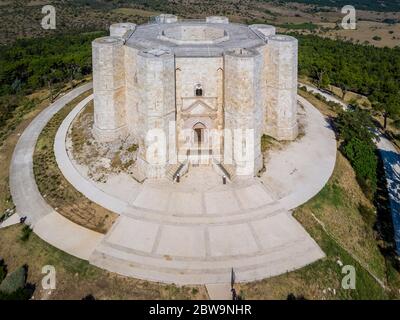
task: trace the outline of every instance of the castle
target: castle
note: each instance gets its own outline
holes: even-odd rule
[[[228,18],[219,16],[208,17],[204,20],[179,20],[175,15],[163,14],[147,24],[117,23],[110,26],[110,36],[95,39],[92,44],[93,55],[94,113],[93,135],[99,142],[110,142],[130,135],[135,137],[139,147],[137,161],[138,170],[147,178],[164,178],[171,163],[180,163],[195,151],[204,150],[223,165],[227,160],[226,151],[234,149],[232,136],[235,131],[242,129],[251,135],[251,159],[244,159],[234,152],[230,156],[230,165],[238,172],[251,161],[251,175],[255,175],[264,166],[261,151],[261,138],[264,133],[278,140],[294,140],[298,134],[297,111],[297,91],[298,41],[290,36],[276,35],[274,26],[258,24],[248,26],[229,22]],[[150,157],[152,145],[156,139],[154,134],[149,136],[149,132],[164,134],[166,151],[161,154],[156,152]],[[217,132],[218,145],[209,146],[209,132]],[[194,132],[190,140],[184,132],[188,131]]]

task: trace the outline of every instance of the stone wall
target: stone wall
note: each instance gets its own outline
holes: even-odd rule
[[[115,23],[110,26],[110,36],[124,37],[127,32],[130,31],[134,31],[136,27],[136,24],[132,23]]]
[[[152,50],[148,51],[140,51],[137,57],[137,77],[138,107],[137,124],[137,136],[139,144],[138,167],[141,172],[149,178],[159,178],[164,177],[167,165],[169,161],[169,154],[168,145],[164,148],[161,144],[167,142],[170,122],[175,120],[175,68],[174,55],[167,51],[159,50]],[[160,143],[158,152],[151,152],[155,142]],[[160,135],[160,140],[156,141],[155,136],[149,135],[150,134]]]
[[[229,154],[232,150],[232,156],[233,164],[236,165],[236,173],[239,175],[255,175],[262,167],[261,144],[262,127],[263,123],[263,112],[260,86],[263,62],[261,54],[255,50],[236,49],[236,50],[225,53],[225,130],[228,134],[232,134],[233,140],[225,135],[225,157],[224,162],[229,164]],[[248,142],[253,142],[252,149],[246,149],[246,158],[241,156],[245,154],[245,149],[240,150],[240,142],[239,138],[245,139],[245,134],[250,134]]]
[[[177,125],[178,137],[181,137],[178,142],[179,149],[183,155],[186,149],[185,142],[181,133],[183,129],[191,129],[197,122],[201,122],[209,129],[217,129],[221,130],[223,126],[223,57],[193,58],[176,58],[176,95]],[[196,96],[195,91],[197,86],[201,87],[203,96]]]
[[[138,93],[138,77],[137,73],[138,67],[138,54],[139,50],[131,47],[125,46],[125,54],[124,58],[125,66],[125,73],[126,77],[125,81],[126,89],[126,106],[125,104],[127,124],[129,133],[137,137],[138,135],[137,125],[138,121],[138,106],[139,102]]]
[[[124,137],[127,133],[125,106],[125,81],[124,50],[123,41],[117,37],[104,37],[94,40],[92,44],[93,73],[94,109],[94,120],[93,133],[96,139],[103,142],[112,141],[118,138]]]
[[[253,24],[248,27],[260,37],[265,40],[267,40],[269,36],[275,35],[276,31],[276,29],[274,26],[263,24]]]
[[[229,23],[229,18],[224,16],[209,16],[207,17],[206,18],[206,22],[209,23],[221,23],[225,24]]]
[[[298,58],[298,40],[290,36],[275,35],[268,37],[265,54],[266,72],[266,110],[265,133],[273,137],[278,140],[292,140],[296,138],[298,134],[297,111],[297,80]]]

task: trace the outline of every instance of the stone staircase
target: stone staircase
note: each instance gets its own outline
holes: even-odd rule
[[[230,165],[224,164],[214,159],[213,160],[214,164],[218,169],[214,168],[229,179],[227,180],[233,181],[236,177],[236,169],[234,165]]]
[[[166,171],[166,178],[172,181],[175,181],[178,174],[183,175],[187,172],[188,168],[186,167],[187,165],[187,160],[182,163],[172,164],[174,165],[169,165]]]
[[[234,165],[225,164],[221,164],[222,166],[228,174],[228,178],[232,181],[236,178],[236,169]]]
[[[178,164],[173,164],[168,166],[166,172],[166,176],[168,180],[174,181],[176,174],[181,165],[181,163],[176,163]]]

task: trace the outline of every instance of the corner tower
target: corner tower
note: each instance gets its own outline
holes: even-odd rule
[[[254,175],[262,168],[261,139],[263,124],[263,112],[260,85],[262,69],[262,56],[257,50],[241,49],[225,52],[225,127],[231,135],[231,137],[225,137],[225,155],[232,156],[232,163],[236,169],[236,174],[241,175]],[[228,158],[224,158],[226,163]]]
[[[298,41],[294,37],[281,35],[272,35],[267,38],[267,43],[265,52],[266,74],[266,104],[265,133],[278,140],[294,140],[298,134],[297,111],[297,93],[298,51]]]
[[[93,136],[100,142],[109,142],[124,137],[127,133],[125,111],[125,79],[124,56],[124,44],[122,38],[109,36],[97,39],[92,42],[93,72],[94,112]]]

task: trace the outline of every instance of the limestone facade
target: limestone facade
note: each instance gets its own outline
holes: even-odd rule
[[[215,161],[233,165],[238,175],[255,175],[262,167],[261,138],[264,133],[278,140],[294,140],[297,135],[297,39],[287,36],[275,35],[275,28],[268,25],[243,25],[230,23],[226,17],[213,16],[201,21],[181,20],[172,15],[161,15],[148,24],[138,26],[129,23],[115,24],[110,27],[110,36],[93,40],[94,119],[93,134],[100,141],[112,141],[133,134],[139,146],[137,165],[142,174],[149,178],[165,177],[168,166],[180,163],[194,150],[206,150]]]

